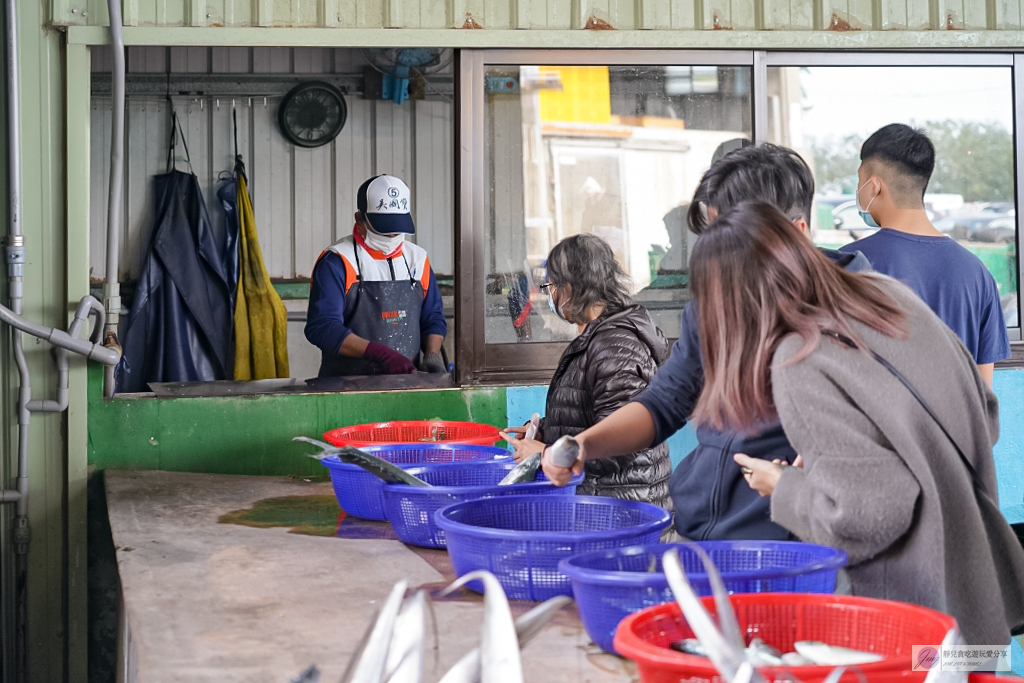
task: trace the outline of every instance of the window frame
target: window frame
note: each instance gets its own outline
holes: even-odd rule
[[[485,214],[485,147],[484,74],[488,66],[557,65],[641,66],[693,65],[754,67],[754,51],[745,50],[562,50],[494,49],[490,50],[460,50],[457,56],[456,75],[457,116],[456,133],[458,140],[456,196],[456,339],[458,379],[460,384],[548,382],[567,344],[563,342],[534,342],[527,344],[487,344],[484,325],[485,243],[488,218]],[[757,95],[751,93],[752,110]],[[757,114],[751,111],[752,122]]]
[[[768,140],[767,72],[769,67],[834,66],[1010,66],[1013,91],[1014,194],[1016,202],[1018,320],[1022,319],[1021,284],[1024,273],[1020,251],[1021,223],[1019,211],[1024,205],[1024,185],[1017,176],[1024,167],[1024,146],[1018,143],[1017,134],[1024,126],[1024,56],[1011,51],[951,52],[838,51],[820,52],[744,50],[631,49],[623,50],[463,49],[455,54],[455,135],[457,150],[455,157],[455,316],[457,381],[463,385],[549,382],[567,342],[547,342],[488,344],[484,332],[486,257],[484,250],[488,220],[485,198],[485,73],[488,66],[549,65],[651,66],[672,65],[744,66],[752,67],[751,92],[752,138],[755,144]],[[1022,342],[1022,327],[1006,328],[1012,344]],[[676,329],[665,332],[675,337]]]

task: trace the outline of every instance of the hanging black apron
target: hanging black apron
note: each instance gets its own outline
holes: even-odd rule
[[[155,221],[152,234],[130,312],[123,322],[121,336],[127,368],[118,372],[117,386],[118,392],[146,392],[150,382],[204,381],[229,379],[233,353],[231,292],[235,281],[225,271],[225,243],[215,236],[197,177],[193,174],[181,125],[171,106],[171,140],[168,150],[167,173],[154,176]],[[180,138],[190,173],[176,171],[176,145]]]
[[[402,258],[409,274],[408,279],[396,279],[381,281],[365,281],[362,276],[359,254],[361,246],[355,243],[354,247],[357,275],[357,280],[346,294],[345,325],[355,334],[365,339],[383,344],[416,362],[421,347],[420,317],[424,294],[422,286],[414,277],[403,252]],[[365,375],[377,374],[375,366],[367,360],[324,352],[318,377]],[[388,259],[394,277],[393,259]]]

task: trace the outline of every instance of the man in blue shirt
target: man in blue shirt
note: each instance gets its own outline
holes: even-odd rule
[[[788,531],[770,520],[770,501],[749,487],[733,457],[737,452],[768,461],[777,460],[793,463],[797,456],[777,420],[750,434],[697,425],[698,447],[675,468],[669,483],[674,509],[675,530],[683,537],[695,540],[748,539],[784,540],[791,538]],[[666,363],[660,368],[646,390],[629,403],[577,436],[582,458],[606,458],[629,453],[660,444],[685,425],[704,386],[696,307],[693,301],[684,308],[681,333]],[[798,154],[787,148],[766,144],[734,150],[713,164],[700,183],[688,212],[689,229],[699,235],[714,228],[713,221],[719,211],[745,200],[768,201],[781,209],[806,235],[814,194],[814,181],[810,169]],[[831,259],[851,272],[871,269],[863,255],[823,250]],[[543,469],[549,478],[562,484],[570,470],[552,466],[545,452]]]
[[[447,372],[440,351],[446,331],[441,295],[426,251],[403,237],[416,231],[411,216],[411,196],[408,186],[398,177],[379,175],[364,182],[357,192],[357,210],[353,232],[323,252],[313,271],[305,334],[307,340],[321,349],[322,355],[319,377],[327,376],[414,373],[418,369],[435,373]]]
[[[861,251],[868,258],[875,270],[901,281],[912,289],[960,338],[973,356],[983,377],[991,386],[994,363],[1010,356],[1010,350],[997,284],[980,259],[950,237],[938,231],[929,221],[924,204],[924,195],[935,164],[935,149],[923,132],[902,124],[889,124],[867,138],[861,149],[856,201],[867,224],[883,227],[877,233],[841,248],[845,252]]]

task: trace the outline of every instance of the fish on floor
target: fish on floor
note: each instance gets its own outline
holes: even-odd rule
[[[386,669],[387,659],[396,625],[408,585],[408,581],[402,580],[395,584],[357,648],[342,678],[342,683],[381,683]]]
[[[484,619],[481,637],[480,656],[480,674],[482,683],[523,683],[523,677],[517,629],[505,591],[496,577],[488,571],[478,570],[463,575],[442,592],[442,596],[450,594],[470,581],[476,580],[482,582],[484,589]],[[461,682],[468,679],[449,678],[447,674],[443,680],[447,683]]]
[[[558,610],[573,600],[567,596],[556,596],[537,606],[515,619],[515,626],[520,650],[524,647],[539,634]],[[438,683],[482,683],[482,669],[480,647],[473,649],[459,660],[443,677]]]

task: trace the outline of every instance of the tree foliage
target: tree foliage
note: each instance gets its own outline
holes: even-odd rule
[[[936,150],[936,166],[928,189],[929,193],[959,194],[968,202],[1009,201],[1013,199],[1014,186],[1013,144],[1012,133],[998,124],[946,120],[942,121],[929,121],[922,126],[934,143]],[[857,135],[829,136],[812,141],[815,174],[820,192],[827,194],[852,194],[856,189],[860,147],[863,140]]]

